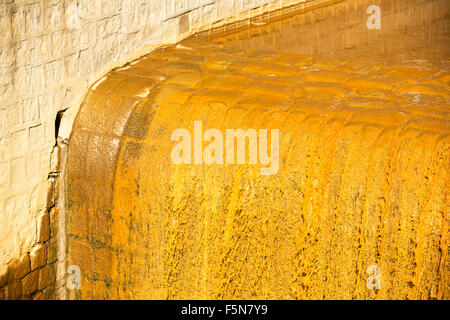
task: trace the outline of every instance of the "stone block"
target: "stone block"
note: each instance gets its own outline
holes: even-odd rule
[[[23,7],[18,7],[17,9],[12,11],[11,14],[11,24],[12,36],[17,38],[21,38],[24,34],[25,30],[25,19],[23,9]]]
[[[84,74],[91,74],[93,65],[92,67],[93,62],[92,57],[92,51],[91,49],[88,49],[80,51],[79,56],[79,70],[82,70]]]
[[[6,125],[9,130],[13,129],[21,123],[22,121],[19,110],[19,104],[13,104],[13,105],[6,107]]]
[[[100,3],[98,0],[81,0],[79,3],[79,7],[80,17],[83,19],[90,19],[95,18],[98,12],[99,7]]]
[[[39,119],[39,102],[37,97],[35,98],[28,99],[21,101],[20,106],[23,122],[26,124],[35,121]]]
[[[63,21],[62,16],[62,12],[61,8],[62,4],[56,3],[45,8],[44,13],[44,19],[43,24],[45,29],[50,30],[54,30],[62,26]]]
[[[37,210],[47,209],[51,208],[54,204],[54,199],[55,183],[53,179],[50,179],[40,184],[38,192],[37,205]]]
[[[6,286],[6,299],[9,300],[18,300],[21,298],[22,294],[22,285],[20,281],[14,281],[12,282]]]
[[[71,0],[67,0],[66,2],[65,11],[65,15],[66,27],[71,30],[78,29],[79,29],[81,25],[80,12],[77,1]]]
[[[63,65],[62,60],[55,60],[44,65],[45,83],[45,87],[46,89],[50,89],[62,83],[63,79]]]
[[[38,221],[38,241],[42,243],[48,241],[50,238],[50,218],[48,212],[45,212],[45,213],[41,215]]]
[[[190,30],[190,24],[189,13],[187,13],[182,15],[177,19],[179,19],[178,26],[179,29],[178,30],[179,35],[183,35],[188,33]]]
[[[50,34],[47,34],[36,38],[35,44],[36,48],[35,47],[37,58],[40,61],[46,60],[50,58],[51,56],[51,38]]]
[[[42,146],[44,139],[44,127],[41,123],[40,125],[29,128],[29,146],[30,148],[34,148],[37,146]]]
[[[38,244],[31,250],[30,254],[31,266],[31,270],[35,270],[47,264],[47,249],[45,245],[39,244]]]
[[[82,30],[81,34],[80,43],[81,47],[79,49],[84,50],[95,44],[97,37],[97,26],[95,22],[91,22],[86,24],[82,26]]]
[[[50,120],[54,120],[54,118],[52,112],[54,110],[53,105],[54,101],[53,100],[53,95],[50,93],[44,93],[38,97],[38,105],[39,117],[40,119],[42,114],[42,119],[48,119],[50,116]]]
[[[26,276],[22,281],[22,285],[21,292],[22,290],[22,295],[27,296],[32,294],[38,290],[39,275],[39,271],[34,271]]]
[[[50,217],[50,224],[51,236],[53,239],[56,235],[57,230],[58,226],[58,216],[59,210],[57,206],[55,206],[51,208],[49,213]]]
[[[48,173],[50,172],[50,160],[46,150],[42,150],[41,152],[40,159],[40,179],[41,181],[45,181],[48,177]]]
[[[11,143],[13,150],[11,151],[15,154],[18,154],[23,152],[27,149],[28,145],[27,140],[27,131],[28,130],[25,129],[17,131],[11,135]]]
[[[24,40],[20,42],[20,46],[17,49],[17,66],[22,66],[31,64],[32,62],[36,60],[34,58],[36,57],[34,47],[35,49],[35,40],[33,39],[27,39],[29,40]]]
[[[57,261],[58,258],[57,253],[57,248],[56,239],[52,238],[47,245],[47,264],[51,264]]]
[[[39,66],[34,67],[31,69],[31,73],[28,73],[28,77],[26,80],[29,82],[21,84],[19,91],[23,91],[28,90],[32,92],[36,92],[41,91],[44,87],[44,83],[45,79],[44,74],[44,70],[42,65],[37,65]]]
[[[52,33],[51,37],[52,39],[51,44],[52,42],[51,54],[54,58],[60,56],[66,52],[66,47],[68,39],[67,35],[68,31],[66,30],[59,30],[61,31],[56,31]]]
[[[25,21],[25,32],[29,35],[38,33],[42,28],[41,17],[40,3],[33,3],[28,5],[24,7]]]
[[[31,181],[36,179],[39,178],[40,170],[40,153],[38,152],[33,152],[33,153],[26,155],[26,173],[28,181]]]
[[[39,270],[39,277],[38,290],[42,290],[46,288],[52,284],[55,280],[55,269],[54,265],[49,265]]]
[[[70,79],[75,77],[78,76],[78,67],[79,55],[77,52],[76,54],[72,54],[68,56],[64,59],[65,73],[66,78]]]
[[[26,177],[26,171],[25,160],[24,156],[19,158],[13,159],[11,162],[11,184],[12,186],[16,186],[23,185],[25,181]]]
[[[27,253],[18,258],[11,263],[9,267],[10,273],[10,279],[19,280],[25,277],[31,271],[30,268],[30,260]]]

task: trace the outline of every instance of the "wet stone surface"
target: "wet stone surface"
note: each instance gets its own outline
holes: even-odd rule
[[[306,13],[302,12],[273,22],[261,20],[259,25],[240,30],[229,28],[195,36],[177,45],[160,49],[109,74],[89,92],[74,128],[69,153],[69,264],[79,265],[83,274],[81,291],[72,293],[72,298],[241,299],[333,299],[448,298],[447,224],[450,130],[449,122],[450,82],[448,43],[436,39],[448,39],[448,4],[444,1],[417,1],[408,9],[401,0],[387,7],[383,20],[398,19],[374,36],[368,36],[364,19],[354,16],[367,2],[356,0],[354,6],[344,2]],[[273,176],[260,176],[260,165],[175,165],[171,160],[172,132],[181,127],[193,132],[194,121],[202,121],[203,129],[279,129],[280,170]],[[369,265],[378,266],[382,282],[378,290],[369,290],[366,285]],[[398,35],[404,21],[414,21],[423,33],[413,28]],[[342,30],[329,38],[320,36],[333,30]],[[297,35],[285,25],[300,28]]]

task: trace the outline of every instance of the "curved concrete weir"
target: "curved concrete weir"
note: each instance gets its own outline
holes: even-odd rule
[[[364,55],[354,57],[302,54],[274,46],[268,51],[244,41],[258,41],[258,37],[230,41],[235,33],[195,36],[177,45],[160,49],[128,65],[113,71],[91,88],[78,115],[70,142],[68,166],[68,264],[81,266],[82,290],[72,292],[72,298],[233,299],[405,299],[449,299],[448,235],[450,74],[447,69],[448,47],[440,47],[413,67],[395,60],[388,64]],[[202,121],[203,129],[279,129],[279,171],[272,175],[261,175],[261,164],[212,165],[174,164],[171,160],[173,131],[182,127],[194,133],[194,121]],[[368,289],[370,265],[380,271],[377,290]]]

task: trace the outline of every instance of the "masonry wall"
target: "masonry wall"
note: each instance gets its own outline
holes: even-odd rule
[[[0,299],[38,298],[55,298],[55,289],[65,285],[61,276],[57,282],[58,252],[64,252],[63,243],[58,244],[58,212],[61,207],[59,165],[61,144],[57,145],[56,136],[63,142],[68,139],[78,109],[90,85],[113,68],[135,59],[161,45],[175,42],[199,30],[271,11],[304,0],[40,0],[0,0]]]

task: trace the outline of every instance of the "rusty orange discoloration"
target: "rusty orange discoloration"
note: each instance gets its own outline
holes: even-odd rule
[[[303,55],[279,51],[244,50],[232,40],[229,47],[223,40],[195,37],[175,46],[160,49],[136,62],[112,72],[89,92],[76,123],[70,144],[69,169],[69,264],[79,264],[83,273],[82,289],[71,298],[231,299],[394,299],[449,299],[448,228],[450,138],[449,111],[450,93],[448,72],[443,68],[414,67],[363,60]],[[280,171],[274,176],[261,176],[257,165],[174,165],[171,161],[171,133],[178,128],[192,129],[194,120],[202,120],[204,129],[266,128],[280,130]],[[381,288],[375,292],[366,288],[367,268],[370,264],[378,266],[381,272]]]

